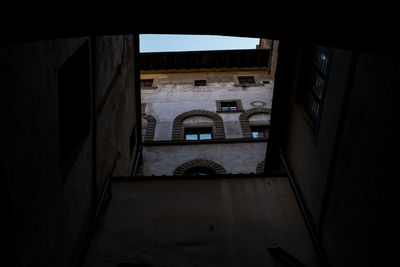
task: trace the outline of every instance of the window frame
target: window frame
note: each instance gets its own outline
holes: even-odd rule
[[[269,135],[269,125],[264,124],[260,125],[262,124],[258,125],[250,125],[250,129],[252,136],[253,139],[267,139]],[[252,129],[257,128],[261,129],[262,127],[263,131],[262,131],[264,136],[262,137],[254,137],[253,132],[257,132]],[[261,131],[256,131],[259,132]]]
[[[243,111],[243,107],[242,103],[240,99],[235,99],[231,100],[216,100],[216,108],[218,113],[230,113],[241,112]],[[235,102],[236,104],[237,109],[235,110],[224,110],[223,107],[223,103],[232,103]]]
[[[208,141],[213,140],[215,135],[214,132],[214,127],[212,126],[202,126],[198,127],[185,127],[184,130],[184,141]],[[186,137],[187,134],[197,135],[197,139],[195,140],[188,140]],[[212,138],[208,139],[201,139],[201,134],[210,134]],[[193,133],[188,133],[188,131],[190,131]]]
[[[329,75],[332,62],[333,53],[331,48],[317,45],[306,44],[303,49],[303,52],[301,57],[300,66],[301,71],[298,78],[295,99],[303,114],[311,130],[315,137],[315,142],[316,142],[318,135],[326,94],[329,81]],[[325,71],[321,70],[314,60],[318,52],[322,53],[327,58],[325,66]],[[320,86],[318,96],[314,88],[310,85],[312,77],[314,77],[316,75],[323,80],[323,86]],[[312,95],[313,99],[318,99],[318,112],[313,114],[311,108],[307,102],[307,96]]]
[[[249,87],[261,87],[265,86],[263,82],[259,79],[260,77],[255,76],[257,75],[235,75],[233,76],[234,80],[234,87],[244,87],[242,88]],[[240,78],[244,78],[242,77],[251,77],[254,79],[254,83],[240,83]]]
[[[156,85],[156,80],[154,79],[140,79],[140,89],[143,90],[154,90],[158,88]],[[146,84],[144,83],[149,82],[150,84],[149,80],[150,82],[151,80],[151,85]]]

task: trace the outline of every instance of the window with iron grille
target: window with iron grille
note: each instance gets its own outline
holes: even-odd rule
[[[306,65],[308,70],[303,78],[300,93],[300,99],[306,111],[314,125],[317,126],[321,115],[323,102],[325,94],[329,71],[329,67],[331,59],[331,53],[329,49],[325,47],[313,46],[307,54],[306,56],[308,59]]]

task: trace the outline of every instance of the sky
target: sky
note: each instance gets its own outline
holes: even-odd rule
[[[219,50],[249,49],[255,49],[257,44],[259,44],[259,38],[228,37],[224,36],[210,35],[178,35],[156,34],[140,34],[140,52],[160,52],[183,51]]]

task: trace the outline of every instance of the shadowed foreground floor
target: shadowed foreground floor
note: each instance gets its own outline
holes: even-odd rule
[[[287,177],[271,177],[267,178],[210,179],[182,180],[114,181],[112,185],[113,197],[100,221],[87,256],[85,267],[115,267],[119,264],[127,263],[119,266],[265,266],[281,266],[269,252],[267,248],[277,244],[309,267],[318,266],[317,256],[288,181]]]

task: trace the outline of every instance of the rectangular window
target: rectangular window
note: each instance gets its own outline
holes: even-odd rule
[[[238,79],[239,83],[242,84],[254,84],[255,82],[254,76],[239,76]]]
[[[141,86],[142,87],[152,87],[153,85],[153,79],[142,79],[140,80]]]
[[[58,87],[58,112],[59,134],[59,143],[60,165],[64,176],[67,175],[79,153],[86,139],[90,132],[91,112],[91,96],[90,51],[89,42],[85,41],[76,51],[57,71]]]
[[[221,110],[224,111],[236,111],[238,110],[238,106],[236,101],[232,101],[234,102],[221,102]]]
[[[195,86],[206,86],[206,80],[195,80]]]
[[[308,83],[306,88],[305,97],[305,106],[306,110],[314,123],[318,121],[320,117],[323,98],[325,93],[327,77],[327,71],[329,62],[329,58],[328,51],[325,49],[317,47],[314,47],[312,54],[312,61],[308,79]]]
[[[189,141],[200,140],[211,140],[212,138],[212,127],[206,127],[202,128],[185,128],[185,140]]]
[[[266,126],[250,126],[253,138],[267,138],[268,136],[268,127]]]
[[[242,111],[243,109],[242,105],[241,100],[218,100],[216,101],[217,111],[220,112],[233,112]]]
[[[296,94],[297,98],[304,108],[309,117],[313,127],[313,130],[317,130],[322,111],[322,107],[326,89],[331,58],[331,52],[327,47],[315,46],[309,46],[305,48],[302,65],[303,72],[300,77],[299,84],[299,88]]]

